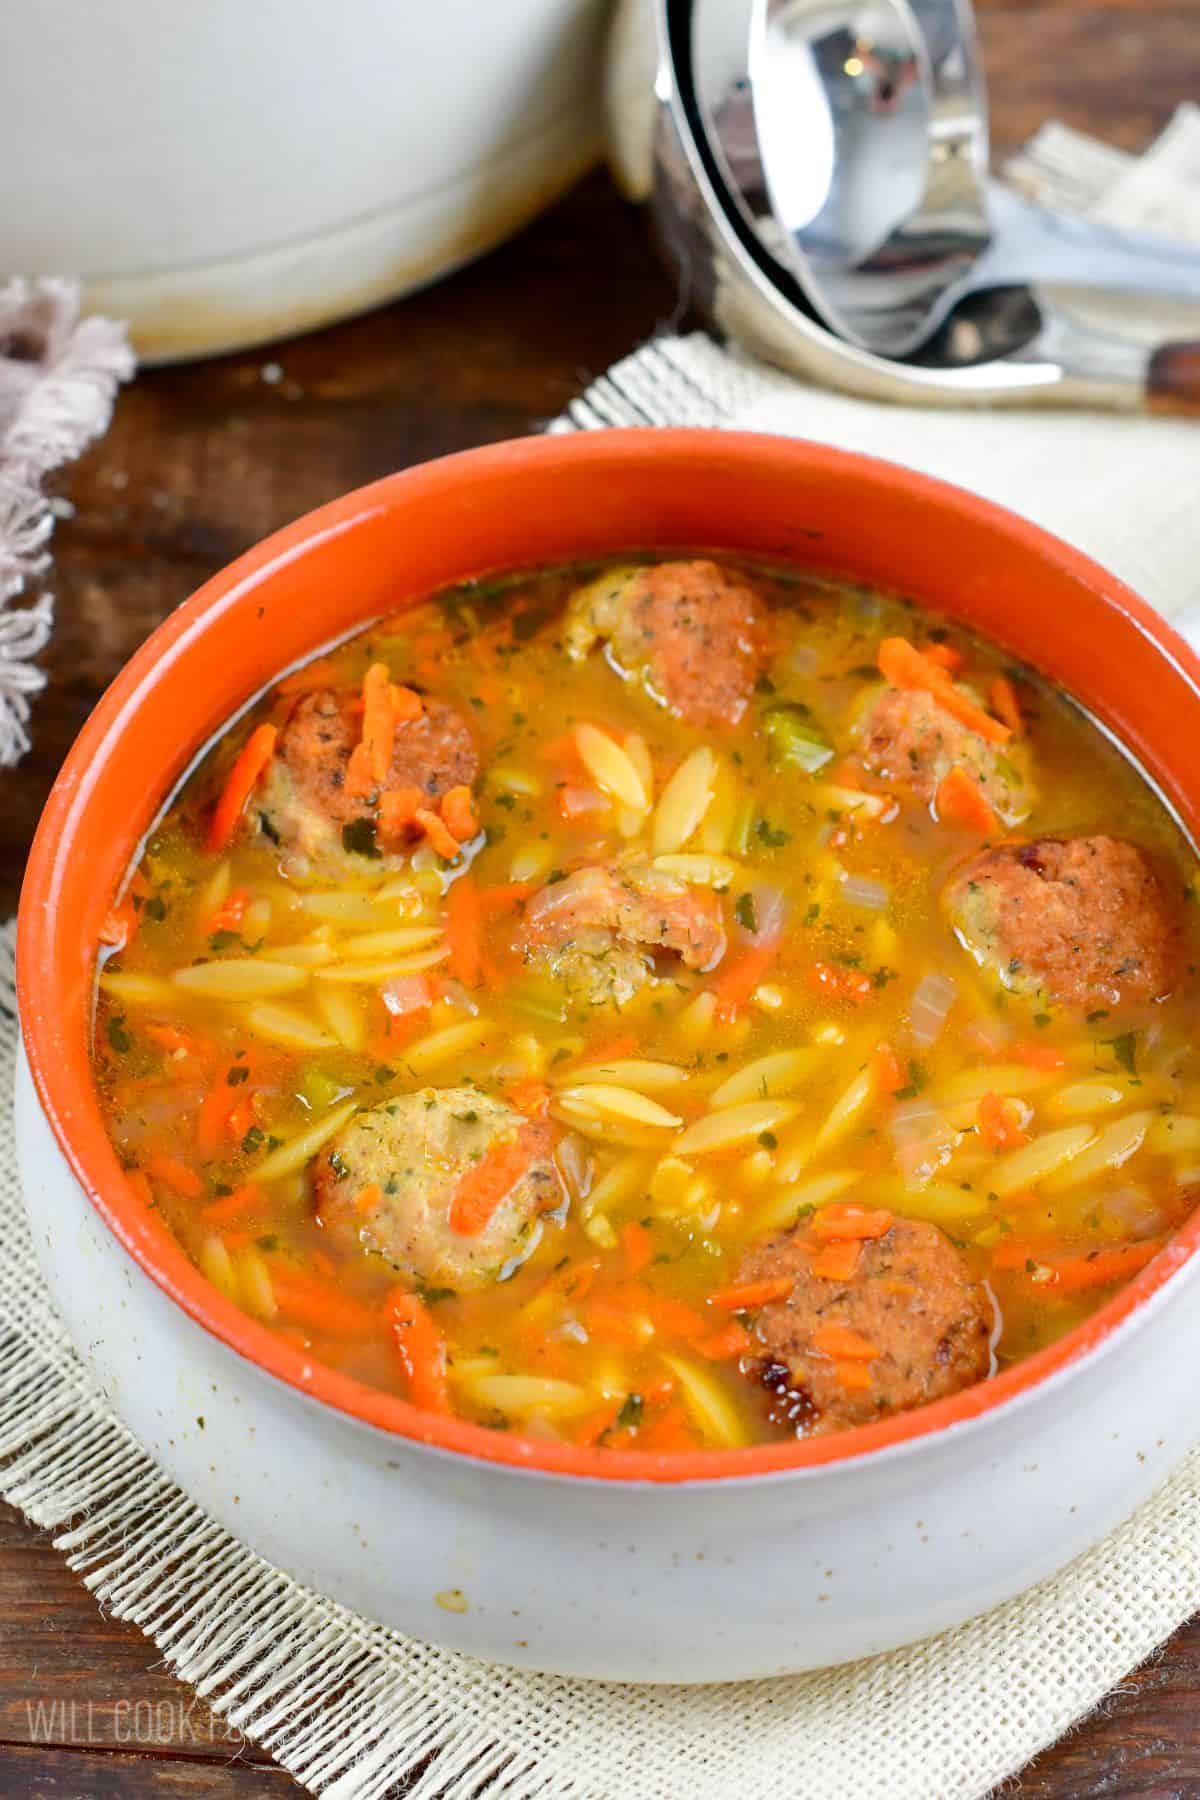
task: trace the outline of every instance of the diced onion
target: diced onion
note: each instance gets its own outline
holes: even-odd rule
[[[847,904],[868,910],[882,912],[889,906],[889,891],[880,883],[869,878],[852,874],[844,874],[841,879],[841,894]]]
[[[930,1046],[937,1040],[958,997],[958,988],[954,979],[939,971],[929,971],[921,978],[913,992],[909,1005],[909,1023],[913,1043],[923,1048]]]

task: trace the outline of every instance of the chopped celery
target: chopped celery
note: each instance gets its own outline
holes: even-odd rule
[[[812,774],[818,771],[834,758],[835,751],[824,734],[805,717],[802,709],[795,705],[783,703],[769,708],[765,722],[772,759],[782,766],[797,766]]]

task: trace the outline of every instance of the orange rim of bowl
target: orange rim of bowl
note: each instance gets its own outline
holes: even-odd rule
[[[327,1406],[395,1436],[481,1461],[548,1474],[622,1481],[689,1482],[808,1471],[907,1445],[987,1417],[1093,1353],[1189,1260],[1200,1243],[1200,1213],[1190,1219],[1146,1268],[1082,1324],[1001,1374],[923,1408],[822,1438],[688,1452],[610,1450],[544,1442],[425,1412],[324,1365],[253,1320],[208,1283],[127,1179],[108,1136],[90,1074],[90,1027],[98,924],[148,828],[199,749],[287,664],[449,582],[511,569],[642,549],[699,549],[785,561],[899,591],[991,635],[1077,695],[1154,777],[1194,838],[1200,815],[1200,662],[1176,634],[1116,578],[1040,529],[962,490],[886,463],[792,439],[672,428],[529,439],[462,453],[388,477],[301,518],[221,571],[154,631],[100,700],[66,759],[35,835],[20,904],[17,968],[24,1045],[41,1108],[78,1183],[125,1251],[196,1323],[261,1370]],[[159,750],[162,781],[145,782]],[[291,653],[279,662],[277,634]]]

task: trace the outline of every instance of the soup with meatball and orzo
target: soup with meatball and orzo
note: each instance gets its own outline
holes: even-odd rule
[[[283,1339],[363,1382],[486,1427],[589,1446],[681,1451],[835,1433],[952,1395],[1057,1338],[1132,1279],[1191,1210],[1200,1181],[1200,1064],[1193,1046],[1195,857],[1152,790],[1079,709],[994,647],[899,600],[777,569],[699,557],[537,571],[463,586],[385,618],[282,679],[215,743],[158,823],[104,927],[94,1065],[112,1137],[132,1181],[214,1286]]]

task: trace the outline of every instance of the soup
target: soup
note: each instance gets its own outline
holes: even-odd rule
[[[464,585],[379,622],[283,678],[215,742],[160,819],[106,924],[99,959],[94,1071],[112,1137],[133,1182],[213,1285],[275,1333],[359,1380],[491,1428],[612,1448],[694,1450],[842,1430],[947,1396],[1058,1338],[1141,1270],[1190,1211],[1200,1178],[1200,1072],[1192,1047],[1194,858],[1165,809],[1127,761],[1071,702],[992,646],[897,599],[747,563],[642,559]]]

